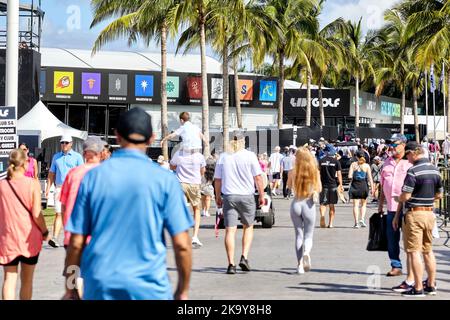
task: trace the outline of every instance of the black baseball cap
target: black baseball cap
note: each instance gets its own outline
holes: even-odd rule
[[[412,151],[416,151],[418,149],[422,147],[421,145],[414,141],[411,141],[407,143],[405,147],[405,153],[407,153]]]
[[[152,135],[153,131],[151,121],[151,116],[146,112],[142,108],[136,107],[122,114],[119,118],[117,125],[117,132],[126,140],[132,143],[139,144],[144,143],[148,141]],[[137,134],[142,136],[142,139],[134,139],[129,137],[133,134]]]

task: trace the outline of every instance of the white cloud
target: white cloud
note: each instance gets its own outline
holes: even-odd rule
[[[362,16],[362,27],[365,33],[370,29],[377,29],[383,26],[384,20],[383,18],[385,10],[391,8],[400,1],[398,0],[356,0],[349,2],[348,0],[342,1],[336,1],[328,0],[325,4],[321,20],[322,25],[324,25],[340,17],[341,17],[347,20],[358,21]]]

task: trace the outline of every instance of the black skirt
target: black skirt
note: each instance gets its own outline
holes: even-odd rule
[[[366,180],[352,180],[352,182],[349,191],[349,198],[352,199],[367,199],[369,194],[369,189],[368,184]]]

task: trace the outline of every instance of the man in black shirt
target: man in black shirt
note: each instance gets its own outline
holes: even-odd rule
[[[435,200],[442,198],[443,190],[441,178],[439,171],[428,159],[422,146],[415,142],[409,142],[406,146],[405,150],[408,161],[414,165],[408,170],[399,200],[405,204],[407,212],[404,217],[403,229],[404,245],[406,251],[413,271],[415,285],[408,291],[403,293],[403,296],[410,297],[421,297],[425,294],[436,295],[436,263],[432,248],[432,233],[435,223],[435,216],[433,209]],[[422,254],[428,275],[427,281],[422,282],[423,270],[421,256]],[[395,231],[398,227],[399,213],[397,213],[393,221],[393,227]]]
[[[325,229],[325,213],[328,205],[330,207],[329,212],[329,221],[328,228],[332,228],[335,214],[335,205],[338,201],[338,188],[343,191],[341,168],[340,162],[335,158],[336,152],[335,148],[331,145],[328,144],[324,149],[326,156],[319,161],[319,167],[322,186],[322,191],[320,195],[320,227]]]

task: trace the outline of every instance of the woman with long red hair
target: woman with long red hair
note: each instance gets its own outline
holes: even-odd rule
[[[321,191],[321,185],[317,161],[307,148],[301,146],[296,153],[296,157],[295,166],[291,181],[294,194],[294,200],[292,201],[290,211],[291,219],[294,225],[296,238],[296,251],[298,264],[297,269],[297,273],[301,274],[310,271],[311,267],[311,259],[310,254],[313,243],[313,234],[315,226],[316,208],[313,197]]]

